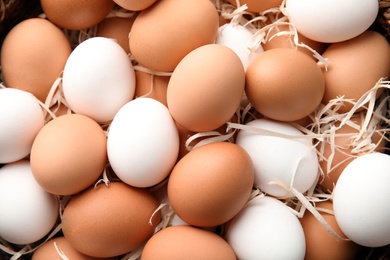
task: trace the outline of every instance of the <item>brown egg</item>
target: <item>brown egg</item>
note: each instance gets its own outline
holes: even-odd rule
[[[96,25],[103,20],[112,9],[115,4],[112,0],[59,0],[55,1],[47,0],[41,0],[40,2],[43,10],[48,19],[58,26],[66,29],[75,30],[80,30],[89,28]]]
[[[192,51],[182,59],[172,74],[168,85],[167,96],[168,107],[172,116],[178,124],[191,131],[197,132],[213,130],[223,125],[230,119],[239,107],[245,87],[245,72],[241,61],[235,52],[228,47],[218,44],[209,44],[200,47]]]
[[[114,0],[114,2],[123,8],[128,10],[135,11],[139,11],[147,8],[154,4],[157,0],[141,0],[143,1],[137,0]]]
[[[33,252],[31,260],[62,260],[66,259],[83,260],[114,260],[114,257],[108,258],[98,258],[86,255],[79,252],[72,247],[64,236],[53,238],[47,241],[36,250]]]
[[[245,4],[248,6],[247,11],[257,13],[261,12],[274,7],[278,7],[282,4],[282,0],[240,0],[239,2],[241,6]],[[229,3],[233,5],[237,6],[237,0],[228,0]]]
[[[159,101],[167,107],[167,90],[168,84],[170,77],[168,76],[160,76],[137,70],[135,71],[136,79],[135,98],[140,97],[145,97],[152,98]]]
[[[98,24],[96,35],[97,36],[115,39],[118,44],[128,53],[130,52],[129,45],[128,40],[129,42],[129,34],[134,21],[136,15],[132,15],[134,16],[128,18],[116,17],[110,17],[105,19]]]
[[[325,159],[325,160],[320,161],[320,166],[324,174],[320,176],[319,184],[330,191],[332,191],[338,179],[342,172],[345,168],[356,156],[360,156],[362,154],[352,153],[352,150],[354,147],[351,142],[354,135],[358,134],[358,130],[354,128],[347,125],[345,125],[336,131],[336,136],[334,140],[334,144],[336,147],[334,156],[330,165],[331,167],[330,171],[327,170],[328,161],[332,155],[331,146],[329,142],[324,143],[324,149],[322,153]],[[386,141],[380,141],[381,137],[379,133],[375,133],[372,137],[372,144],[378,144],[377,151],[382,151],[385,149]],[[360,116],[358,113],[352,120],[355,124],[361,125],[362,121]],[[381,127],[377,126],[377,131]],[[323,148],[320,145],[318,148],[319,149]],[[337,127],[340,124],[336,124]]]
[[[249,100],[256,110],[265,116],[275,120],[284,121],[295,121],[304,118],[313,112],[321,102],[325,87],[325,81],[321,69],[314,60],[302,52],[288,48],[279,48],[266,51],[255,57],[248,67],[246,73],[246,93]]]
[[[168,198],[174,210],[180,218],[189,224],[202,227],[210,227],[222,224],[234,217],[244,206],[249,198],[252,189],[254,178],[254,167],[250,158],[246,151],[237,145],[227,142],[216,142],[197,147],[187,154],[177,163],[172,171],[168,181]]]
[[[142,11],[136,18],[132,28],[129,40],[130,50],[133,56],[142,66],[155,71],[169,72],[173,70],[183,57],[196,48],[206,44],[213,43],[216,37],[219,24],[219,16],[215,7],[211,1],[207,0],[165,0],[157,2],[149,8]]]
[[[157,209],[158,205],[157,201],[146,189],[136,188],[120,182],[110,182],[107,186],[104,184],[100,184],[94,188],[90,188],[72,198],[64,210],[62,220],[62,227],[64,235],[73,248],[84,254],[96,257],[112,257],[127,253],[135,249],[148,240],[152,235],[156,226],[159,223],[161,216],[158,211],[153,217],[153,212]]]
[[[40,101],[44,102],[54,82],[60,75],[71,52],[71,45],[65,34],[51,22],[47,20],[39,18],[32,18],[23,21],[15,26],[7,35],[1,49],[1,57],[2,75],[4,83],[7,87],[22,89],[35,95]]]
[[[75,114],[66,114],[52,120],[43,127],[35,138],[31,151],[30,160],[33,175],[39,184],[48,192],[58,195],[70,195],[79,192],[95,183],[101,174],[106,164],[107,158],[107,154],[106,150],[107,142],[106,135],[100,126],[93,120],[86,116]]]
[[[349,259],[355,259],[360,248],[356,243],[339,239],[334,236],[317,220],[312,213],[306,210],[302,218],[299,219],[302,225],[304,231],[306,243],[306,249],[305,260],[319,260],[342,259],[348,260]],[[334,215],[327,213],[321,212],[321,214],[327,222],[337,234],[346,239],[346,237],[342,232],[337,223]],[[332,202],[327,201],[325,202],[316,203],[316,208],[324,208],[328,210],[333,210]]]
[[[331,44],[323,53],[323,57],[328,59],[328,70],[323,72],[326,83],[325,93],[322,101],[325,105],[332,99],[343,95],[347,99],[352,99],[356,101],[365,93],[371,89],[381,77],[388,77],[390,74],[390,45],[384,36],[374,31],[367,31],[348,41]],[[346,112],[350,110],[352,105],[345,102],[345,106],[341,107],[339,112]],[[380,89],[377,94],[380,95],[383,89]]]
[[[171,226],[160,231],[153,236],[146,244],[142,252],[141,259],[146,260],[164,259],[177,260],[183,259],[190,260],[202,259],[225,260],[231,260],[236,259],[235,253],[229,244],[221,237],[216,234],[206,230],[190,226]]]

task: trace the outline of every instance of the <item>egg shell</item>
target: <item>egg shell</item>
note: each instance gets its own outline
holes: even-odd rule
[[[171,76],[162,76],[151,74],[147,72],[137,70],[135,71],[136,79],[135,98],[141,97],[145,97],[152,98],[162,103],[167,107],[167,93],[168,83]]]
[[[10,88],[3,89],[0,89],[0,119],[1,123],[0,128],[0,163],[10,163],[25,158],[30,153],[33,142],[38,133],[44,125],[44,117],[43,112],[36,98],[30,93],[22,90]]]
[[[342,259],[356,259],[356,257],[360,248],[357,244],[351,241],[337,238],[328,231],[312,213],[306,210],[303,216],[299,219],[305,234],[306,248],[305,259],[308,260]],[[314,204],[315,206],[330,227],[340,236],[345,239],[347,238],[340,229],[335,218],[334,214],[322,211],[321,209],[329,210],[331,213],[333,210],[333,205],[331,201],[325,201]]]
[[[90,256],[99,257],[112,257],[127,253],[135,249],[148,240],[152,235],[156,226],[159,222],[161,217],[160,212],[157,212],[153,215],[158,206],[156,199],[145,189],[132,187],[122,182],[110,182],[108,185],[102,184],[92,187],[73,197],[64,209],[62,220],[62,229],[65,237],[73,248],[82,253]]]
[[[271,131],[271,133],[280,134],[283,136],[273,136],[266,133],[262,134],[249,130],[240,130],[237,136],[235,143],[248,152],[253,162],[255,170],[255,178],[254,185],[266,193],[272,196],[285,197],[283,196],[291,197],[294,195],[288,190],[291,185],[300,192],[305,192],[316,183],[318,172],[318,161],[315,148],[311,145],[311,140],[305,137],[303,133],[288,123],[270,120],[271,119],[255,119],[246,124],[246,126],[255,130]],[[294,139],[282,135],[299,137]]]
[[[246,10],[250,12],[259,13],[271,8],[278,7],[282,4],[282,0],[238,0],[240,1],[234,0],[228,0],[229,3],[235,6],[241,6],[245,4],[247,5],[247,9]],[[237,5],[238,2],[241,5]]]
[[[36,181],[32,174],[30,164],[27,160],[22,160],[7,164],[0,168],[0,237],[11,243],[21,245],[30,244],[38,241],[48,234],[54,226],[57,221],[59,213],[59,204],[56,196],[46,192]]]
[[[307,55],[300,51],[288,48],[275,48],[264,52],[256,56],[250,64],[246,72],[246,82],[245,91],[249,100],[256,110],[265,116],[275,120],[284,121],[294,121],[305,117],[312,113],[321,103],[325,89],[325,80],[321,69],[314,60]]]
[[[390,180],[389,170],[390,166],[390,155],[377,152],[363,155],[350,162],[340,175],[333,192],[333,205],[335,217],[340,228],[347,237],[357,244],[368,247],[380,247],[390,244],[390,224],[388,220],[390,217],[390,209],[387,205],[390,194],[388,187]]]
[[[144,260],[153,259],[186,259],[190,260],[201,259],[218,259],[225,260],[236,259],[235,253],[231,247],[223,238],[212,232],[190,226],[172,226],[164,229],[155,234],[152,238],[148,240],[142,252],[141,258]]]
[[[44,102],[56,78],[59,77],[71,52],[71,45],[65,34],[61,30],[48,20],[40,18],[31,18],[23,21],[16,25],[12,29],[7,35],[1,49],[1,63],[2,77],[4,84],[8,87],[21,89],[31,93],[41,101]]]
[[[135,0],[114,0],[115,3],[125,9],[133,11],[138,11],[143,10],[153,5],[158,0],[141,0],[143,1]]]
[[[321,42],[339,42],[351,39],[359,35],[368,29],[374,22],[377,16],[379,8],[378,1],[376,0],[359,1],[358,3],[354,0],[346,0],[341,2],[337,0],[318,0],[309,2],[302,0],[286,0],[286,11],[292,23],[300,33],[311,39]]]
[[[43,244],[33,252],[31,260],[45,260],[49,259],[54,260],[63,260],[66,256],[66,259],[89,260],[113,260],[117,259],[113,257],[111,258],[98,258],[89,256],[81,253],[74,249],[69,243],[65,237],[61,236],[50,239]]]
[[[140,13],[135,20],[132,29],[129,39],[130,50],[134,58],[143,66],[154,71],[171,72],[185,55],[197,48],[203,45],[213,43],[216,37],[219,24],[218,12],[212,2],[208,0],[189,0],[185,1],[179,0],[166,0],[160,1]]]
[[[213,130],[221,126],[225,123],[233,116],[240,104],[245,85],[245,72],[241,61],[235,52],[228,47],[220,44],[209,44],[200,47],[192,51],[183,58],[175,69],[171,76],[168,86],[167,95],[167,100],[169,111],[176,122],[188,130],[196,132]]]
[[[134,97],[135,85],[135,72],[132,64],[127,54],[118,43],[111,39],[103,37],[94,37],[86,40],[79,44],[73,51],[66,62],[63,74],[63,90],[64,96],[70,108],[77,113],[88,116],[100,123],[111,121],[116,113],[120,108]]]
[[[93,26],[97,24],[104,19],[116,4],[111,0],[59,0],[55,1],[45,0],[40,0],[41,6],[47,18],[59,27],[71,30],[81,30],[86,29]]]
[[[225,236],[226,241],[229,243],[235,252],[238,259],[304,259],[305,253],[305,236],[301,225],[298,219],[284,203],[272,197],[264,196],[266,197],[257,197],[250,201],[245,207],[234,219],[230,221]]]
[[[234,217],[244,206],[248,199],[252,189],[254,177],[254,171],[252,162],[248,154],[240,147],[232,143],[224,142],[216,142],[201,146],[192,150],[181,159],[174,167],[168,181],[168,197],[173,209],[182,220],[192,225],[203,227],[210,227],[222,224]]]
[[[326,86],[322,103],[326,104],[331,100],[342,95],[346,99],[351,99],[356,102],[361,96],[375,86],[379,78],[390,76],[390,45],[384,36],[374,31],[367,31],[362,34],[348,41],[332,44],[327,48],[323,54],[324,58],[328,59],[328,69],[323,72]],[[345,103],[339,110],[340,113],[349,112],[353,105],[349,103]],[[381,94],[384,89],[379,89],[377,95]]]
[[[110,164],[115,173],[121,180],[130,185],[138,187],[148,187],[157,184],[167,177],[175,164],[179,150],[179,135],[174,122],[166,106],[158,101],[151,98],[138,98],[129,102],[121,108],[115,116],[110,126],[107,141],[107,153]]]
[[[56,118],[48,123],[40,130],[33,143],[30,158],[32,171],[35,178],[40,185],[48,192],[58,195],[69,195],[77,193],[94,184],[102,173],[107,161],[107,142],[105,133],[102,129],[95,121],[88,117],[77,114],[67,114]]]

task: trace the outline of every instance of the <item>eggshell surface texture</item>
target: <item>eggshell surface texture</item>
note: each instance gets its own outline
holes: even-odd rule
[[[294,121],[305,117],[312,113],[320,104],[324,94],[325,88],[325,82],[324,77],[320,68],[314,60],[307,55],[297,50],[286,48],[276,48],[264,52],[256,56],[249,66],[246,72],[246,85],[245,90],[248,98],[257,111],[265,116],[275,120],[284,121]]]
[[[58,26],[62,28],[73,30],[79,30],[86,29],[93,26],[97,24],[105,18],[114,6],[115,3],[111,0],[59,0],[55,1],[45,0],[40,0],[40,3],[44,12],[48,19]]]
[[[7,88],[5,89],[0,89],[0,148],[0,163],[7,163],[16,161],[22,159],[30,154],[31,148],[34,140],[39,131],[44,125],[44,119],[43,112],[36,98],[31,93],[17,89]]]
[[[163,1],[157,1],[152,7],[142,11],[135,20],[129,39],[130,50],[134,58],[143,66],[151,70],[156,71],[168,72],[173,71],[176,66],[184,56],[194,49],[203,45],[213,43],[216,37],[219,24],[218,12],[210,0],[189,0],[185,1],[179,0],[165,0]]]
[[[112,257],[127,253],[135,249],[147,240],[152,236],[154,229],[160,220],[160,213],[152,214],[158,207],[156,199],[146,190],[132,187],[121,182],[111,182],[107,185],[101,184],[94,188],[93,187],[74,197],[72,199],[65,208],[62,219],[62,226],[64,235],[74,249],[82,253],[90,256],[99,257]]]
[[[238,259],[304,259],[305,253],[305,236],[301,225],[297,217],[290,211],[288,207],[280,201],[274,198],[265,196],[267,197],[257,197],[249,202],[245,207],[230,223],[226,232],[225,239],[232,247],[235,252]]]
[[[107,143],[105,134],[99,125],[92,119],[82,115],[76,114],[68,114],[56,118],[45,125],[38,134],[34,141],[32,148],[30,157],[32,172],[38,183],[46,190],[51,193],[58,195],[69,195],[74,194],[94,184],[102,172],[106,164],[107,158]]]
[[[241,130],[238,134],[236,140],[236,144],[243,148],[250,156],[253,162],[255,170],[255,178],[254,185],[266,193],[275,196],[281,197],[294,195],[288,190],[292,186],[300,192],[305,192],[316,183],[318,172],[318,161],[316,152],[314,147],[312,147],[310,139],[305,138],[303,133],[288,123],[275,121],[268,119],[256,119],[246,124],[246,126],[261,130],[270,131],[276,134],[288,135],[292,136],[292,138],[267,135],[248,130]],[[293,137],[299,137],[294,139]]]
[[[390,168],[390,156],[386,154],[374,152],[374,153],[363,155],[357,158],[346,167],[340,176],[334,190],[333,203],[334,211],[337,222],[346,236],[357,244],[368,247],[380,247],[390,244],[390,224],[388,220],[390,216],[390,211],[387,200],[390,196],[390,192],[387,186],[390,180],[389,170]],[[363,196],[362,190],[366,191]]]
[[[143,10],[149,7],[154,4],[157,0],[141,0],[143,1],[137,0],[114,0],[115,3],[124,8],[128,10],[134,11],[138,11]]]
[[[146,187],[154,185],[160,182],[167,177],[176,162],[179,150],[179,136],[174,121],[169,113],[168,108],[158,101],[150,98],[137,98],[123,106],[116,115],[109,129],[107,141],[107,148],[108,158],[114,171],[120,179],[130,185],[138,187]]]
[[[176,122],[189,130],[196,132],[213,130],[221,126],[229,120],[234,114],[240,104],[245,85],[245,72],[241,61],[235,52],[228,47],[218,44],[210,44],[199,47],[191,52],[183,58],[173,72],[168,84],[167,97],[167,101],[169,110]]]
[[[21,160],[17,162],[10,163],[0,168],[0,236],[8,242],[20,245],[34,243],[46,236],[54,226],[57,220],[59,207],[57,199],[54,195],[48,193],[37,183],[32,174],[30,164],[27,160]]]
[[[258,13],[267,10],[267,9],[280,6],[282,2],[281,0],[240,0],[239,2],[241,6],[245,4],[247,5],[247,9],[248,11]],[[228,0],[229,3],[233,5],[237,6],[237,1],[235,0]]]
[[[123,48],[113,40],[103,37],[93,37],[81,43],[74,49],[66,63],[63,75],[63,91],[70,108],[77,113],[88,116],[98,122],[107,122],[112,120],[117,111],[125,104],[133,98],[135,89],[135,74],[133,66]]]
[[[244,206],[248,199],[252,189],[254,176],[253,165],[249,156],[242,148],[234,144],[225,142],[217,142],[195,148],[182,158],[175,166],[168,181],[168,198],[174,210],[181,219],[192,225],[204,227],[210,227],[219,225],[226,222],[235,216]]]
[[[303,0],[286,0],[286,10],[291,21],[298,31],[307,37],[320,42],[338,42],[345,41],[357,36],[365,31],[372,25],[376,18],[378,13],[378,1],[374,0],[362,0],[358,1],[352,0],[341,1],[335,0],[317,0],[308,2]]]
[[[157,233],[149,240],[147,242],[142,252],[141,258],[144,260],[163,259],[194,259],[211,259],[232,260],[236,259],[235,253],[229,244],[221,237],[216,234],[209,231],[190,226],[175,226],[166,228]]]
[[[44,102],[56,78],[59,77],[71,52],[71,45],[65,34],[61,30],[48,20],[39,18],[31,18],[18,23],[7,35],[1,48],[1,65],[2,79],[7,87],[16,88],[32,93],[41,101]]]

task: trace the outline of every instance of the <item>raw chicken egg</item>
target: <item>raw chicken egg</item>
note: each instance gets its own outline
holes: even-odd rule
[[[129,10],[134,11],[138,11],[143,10],[149,7],[159,0],[141,0],[143,1],[137,0],[114,0],[114,2],[123,8]]]
[[[257,13],[259,13],[271,8],[278,7],[282,4],[282,0],[228,0],[229,3],[238,7],[246,4],[247,6],[247,11]]]

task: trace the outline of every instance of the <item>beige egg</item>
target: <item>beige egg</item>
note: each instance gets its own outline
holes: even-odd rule
[[[329,64],[328,70],[323,72],[325,78],[326,86],[322,103],[326,104],[332,99],[342,96],[347,99],[351,99],[356,102],[361,96],[375,86],[379,78],[390,76],[390,45],[384,36],[374,31],[367,31],[362,34],[350,40],[332,44],[323,52],[323,57],[327,59]],[[348,112],[352,107],[351,103],[347,103],[340,108],[339,112]],[[380,89],[377,94],[380,95],[383,89]]]
[[[149,7],[154,4],[157,0],[141,0],[143,1],[137,0],[114,0],[114,2],[123,8],[129,10],[134,11],[138,11],[143,10]]]
[[[35,95],[40,101],[44,102],[51,88],[55,81],[61,74],[64,68],[66,62],[72,50],[70,43],[66,36],[61,30],[48,20],[40,18],[30,18],[16,25],[7,35],[1,49],[1,57],[2,75],[4,83],[7,87],[22,89]]]
[[[240,3],[240,6],[246,4],[248,8],[247,7],[247,11],[258,13],[266,10],[271,8],[278,7],[282,4],[282,0],[238,0],[240,1],[234,0],[228,0],[229,3],[238,7],[237,2]]]
[[[217,10],[211,1],[207,0],[163,0],[144,10],[138,15],[134,22],[130,36],[129,42],[130,50],[134,58],[141,65],[149,69],[156,71],[171,72],[184,56],[196,48],[206,44],[213,43],[216,37],[219,24],[219,18]]]

